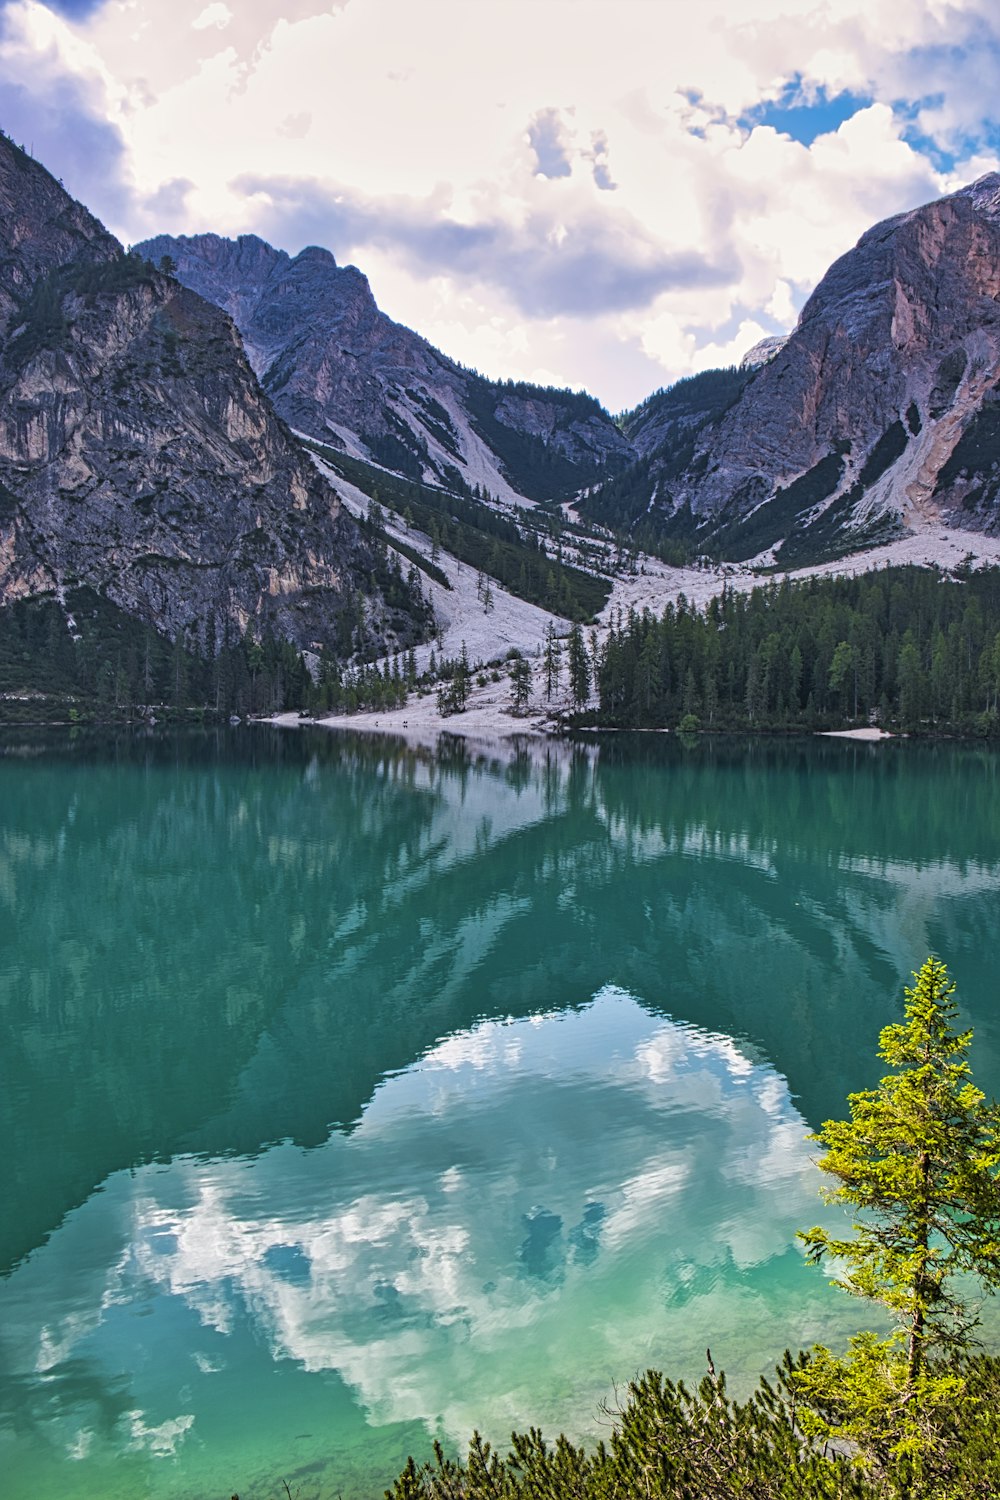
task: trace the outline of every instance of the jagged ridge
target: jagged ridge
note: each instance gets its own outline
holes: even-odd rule
[[[357,638],[359,586],[371,591],[366,627],[370,639],[412,639],[424,623],[420,600],[392,576],[372,588],[375,553],[275,415],[249,365],[232,321],[215,307],[123,247],[37,163],[0,137],[0,205],[4,253],[0,261],[0,604],[82,583],[95,587],[126,611],[209,652],[253,626],[270,629],[301,646],[325,644],[336,649]]]
[[[478,486],[503,499],[562,499],[625,465],[633,456],[631,445],[599,403],[588,395],[511,382],[491,382],[448,359],[424,339],[380,313],[365,277],[353,266],[339,267],[330,252],[312,245],[293,258],[251,234],[235,240],[206,234],[190,237],[159,236],[136,247],[156,264],[168,256],[182,282],[228,311],[240,329],[253,365],[281,415],[296,429],[414,478],[456,486]]]
[[[588,503],[593,513],[634,523],[639,516],[662,535],[683,535],[694,549],[745,559],[765,551],[788,563],[841,552],[933,523],[996,532],[1000,524],[1000,176],[991,173],[965,190],[877,225],[832,266],[805,306],[793,334],[763,365],[742,372],[744,389],[727,411],[712,411],[708,391],[700,412],[688,411],[686,433],[653,425],[631,436],[648,453],[644,468],[618,484],[630,505],[615,504],[614,484]]]

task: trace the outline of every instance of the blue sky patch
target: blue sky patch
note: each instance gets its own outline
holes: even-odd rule
[[[51,10],[71,20],[81,20],[86,18],[103,4],[105,0],[45,0],[47,7]]]
[[[105,0],[43,0],[49,10],[71,22],[83,21],[105,4]],[[15,0],[0,0],[0,36],[6,29],[6,14]]]
[[[901,133],[903,140],[916,152],[928,161],[937,172],[944,173],[953,171],[956,164],[964,155],[971,154],[983,144],[980,140],[970,138],[955,149],[946,149],[936,140],[922,131],[914,118],[904,124]],[[900,107],[896,109],[897,116],[911,112]]]
[[[789,82],[779,99],[761,103],[741,118],[740,123],[750,130],[759,125],[769,126],[808,147],[820,136],[833,132],[845,121],[873,102],[872,97],[843,92],[829,97],[824,90],[804,92],[801,79],[795,78]]]
[[[977,154],[1000,154],[1000,131],[993,102],[1000,90],[1000,43],[984,34],[975,48],[950,46],[916,48],[908,57],[908,66],[914,77],[938,80],[943,86],[934,92],[892,101],[895,115],[903,122],[903,138],[939,171],[950,171],[964,158]],[[927,133],[927,124],[933,129],[935,111],[943,112],[943,128],[933,136]]]

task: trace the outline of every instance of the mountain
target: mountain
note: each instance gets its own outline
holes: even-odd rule
[[[275,408],[294,429],[411,477],[455,487],[479,487],[503,499],[565,499],[633,460],[631,445],[597,400],[584,394],[512,382],[491,382],[452,361],[411,330],[392,321],[378,309],[365,276],[353,266],[339,267],[328,250],[312,246],[293,258],[251,234],[235,240],[206,234],[190,237],[159,236],[135,247],[154,264],[173,264],[178,280],[228,312],[241,332],[250,360]]]
[[[238,333],[226,314],[122,246],[38,164],[4,137],[0,141],[0,605],[85,585],[133,616],[210,653],[254,626],[304,646],[343,647],[358,638],[358,589],[369,594],[364,609],[368,641],[412,640],[426,624],[422,600],[384,562],[276,416],[247,361]]]
[[[737,401],[749,379],[751,368],[709,370],[680,380],[670,387],[658,391],[620,418],[622,430],[638,457],[618,476],[595,486],[577,507],[591,520],[619,529],[631,530],[642,545],[653,545],[663,529],[661,516],[651,521],[652,498],[663,468],[691,462],[699,434]]]
[[[844,552],[933,524],[997,532],[1000,519],[1000,175],[991,174],[952,195],[877,225],[831,267],[805,306],[791,337],[758,366],[681,383],[633,413],[625,429],[642,456],[635,467],[583,502],[586,514],[683,539],[693,549],[742,560],[764,553],[787,565]]]

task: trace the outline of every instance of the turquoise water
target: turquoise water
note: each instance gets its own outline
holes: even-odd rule
[[[977,1080],[1000,1093],[1000,1011],[994,962],[1000,880],[1000,759],[970,747],[634,739],[478,755],[451,741],[434,757],[385,740],[261,729],[173,739],[7,741],[0,756],[0,1100],[0,1472],[12,1497],[273,1496],[284,1477],[303,1497],[379,1495],[410,1453],[536,1422],[582,1436],[602,1431],[599,1403],[647,1364],[697,1379],[707,1347],[743,1389],[788,1346],[845,1339],[859,1312],[802,1263],[793,1234],[823,1216],[806,1133],[878,1076],[876,1033],[900,1012],[902,981],[932,948],[948,959],[975,1035]]]

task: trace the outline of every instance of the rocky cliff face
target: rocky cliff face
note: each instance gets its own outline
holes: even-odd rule
[[[0,142],[0,604],[79,582],[95,586],[126,611],[209,651],[255,624],[303,645],[337,645],[357,627],[356,587],[375,569],[375,557],[356,526],[277,419],[244,354],[238,334],[226,314],[123,248],[37,164],[4,138]],[[396,593],[398,608],[390,610],[377,590],[366,607],[371,634],[408,640],[418,628],[421,602]]]
[[[233,241],[209,234],[192,237],[157,237],[137,248],[155,264],[168,255],[181,281],[230,313],[240,330],[257,374],[280,414],[295,428],[419,479],[480,486],[505,499],[568,497],[604,473],[616,471],[634,456],[628,442],[599,404],[590,397],[522,384],[490,382],[450,361],[428,342],[380,313],[365,277],[354,267],[338,267],[330,252],[311,246],[293,259],[251,235]]]
[[[776,548],[779,562],[855,547],[931,522],[997,531],[1000,519],[1000,176],[990,175],[956,194],[878,225],[830,269],[805,307],[791,337],[759,367],[745,372],[739,398],[722,413],[706,411],[683,443],[675,429],[653,434],[645,500],[663,529],[730,556],[747,557]],[[632,438],[649,453],[651,429]]]

